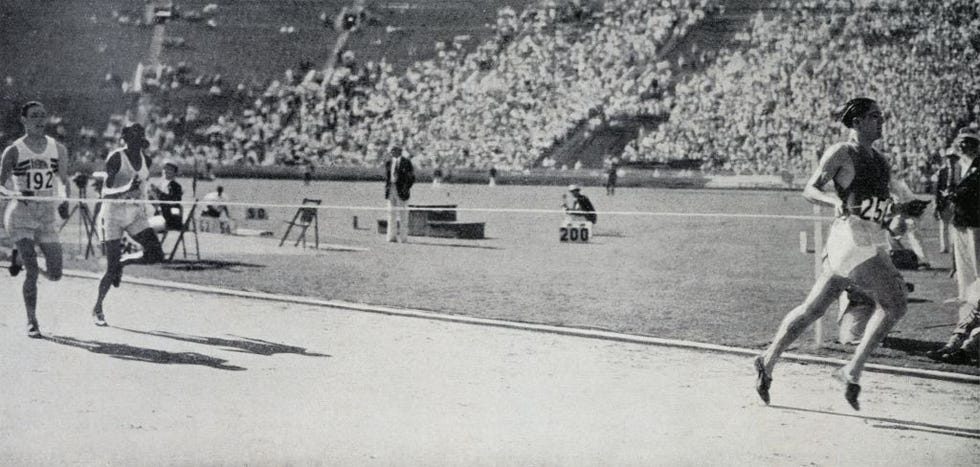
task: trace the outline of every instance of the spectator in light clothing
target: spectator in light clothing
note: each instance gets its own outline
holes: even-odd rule
[[[934,187],[936,204],[934,214],[939,226],[939,244],[941,253],[949,253],[950,238],[952,229],[950,223],[953,216],[953,206],[949,199],[949,196],[955,186],[957,181],[952,178],[954,174],[954,169],[958,167],[959,159],[959,154],[954,150],[950,150],[947,154],[946,164],[936,173],[936,182]],[[955,176],[959,175],[957,170]]]
[[[977,245],[980,241],[980,137],[976,131],[972,129],[960,133],[954,142],[954,146],[961,156],[958,164],[951,167],[952,172],[959,171],[959,177],[954,176],[952,180],[959,180],[949,197],[954,209],[952,222],[953,228],[952,234],[955,272],[958,289],[958,299],[965,305],[960,308],[959,318],[964,320],[971,311],[968,301],[970,287],[980,278],[980,250]]]

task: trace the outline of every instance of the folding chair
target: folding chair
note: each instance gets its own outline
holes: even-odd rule
[[[183,258],[187,259],[187,248],[184,234],[193,233],[195,244],[194,248],[196,260],[200,261],[200,253],[197,223],[195,219],[196,209],[199,201],[195,199],[188,214],[184,216],[184,209],[182,204],[164,207],[161,209],[178,209],[182,222],[179,229],[173,229],[168,226],[163,232],[160,241],[162,246],[169,232],[174,231],[179,232],[177,239],[168,257],[168,261],[173,261],[178,248],[182,246]]]
[[[308,228],[312,225],[314,229],[314,234],[315,246],[318,250],[319,244],[318,221],[318,209],[315,207],[300,207],[291,221],[284,221],[288,226],[280,242],[279,247],[283,246],[293,227],[297,227],[301,229],[294,245],[295,248],[301,241],[306,249],[306,235]],[[319,206],[323,202],[319,199],[314,199],[304,198],[302,204],[304,205]]]

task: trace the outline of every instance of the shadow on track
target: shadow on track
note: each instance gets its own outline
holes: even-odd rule
[[[908,338],[886,337],[882,342],[881,347],[885,349],[893,349],[903,351],[913,355],[924,355],[926,352],[937,349],[945,344],[945,342],[935,341],[927,341]]]
[[[980,430],[971,428],[964,428],[888,418],[866,416],[854,414],[848,414],[812,409],[774,405],[770,405],[771,408],[783,410],[861,419],[870,422],[879,422],[871,426],[878,428],[915,431],[966,438],[980,440]]]
[[[163,269],[179,271],[200,271],[223,270],[236,270],[239,268],[264,268],[264,265],[232,261],[210,260],[174,260],[162,264]]]
[[[205,366],[221,370],[242,371],[246,368],[227,364],[227,360],[192,352],[170,352],[161,350],[138,347],[125,344],[111,343],[96,341],[89,341],[63,336],[50,335],[44,337],[45,340],[62,345],[84,349],[94,353],[107,355],[118,359],[161,364],[176,364]]]
[[[257,339],[234,336],[236,339],[188,335],[163,331],[143,331],[117,327],[116,329],[139,334],[167,338],[185,342],[224,347],[229,351],[250,353],[268,356],[278,354],[293,354],[314,357],[331,357],[333,355],[310,352],[305,348]]]
[[[410,240],[407,245],[434,246],[460,248],[485,249],[490,250],[499,250],[504,249],[496,246],[480,245],[475,245],[456,243],[442,243],[426,242]]]

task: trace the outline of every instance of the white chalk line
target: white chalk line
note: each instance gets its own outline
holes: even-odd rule
[[[833,217],[806,215],[760,214],[744,213],[710,213],[655,211],[595,211],[596,214],[608,216],[673,217],[700,218],[755,219],[800,220],[833,222]],[[322,210],[360,211],[388,211],[386,206],[319,205],[313,204],[281,204],[257,202],[207,201],[196,200],[192,201],[179,201],[183,205],[188,206],[195,203],[219,206],[254,208],[295,209],[304,208]],[[115,204],[160,204],[160,200],[81,198],[46,197],[26,197],[12,196],[8,198],[28,201],[77,202]],[[572,211],[559,208],[553,209],[507,208],[468,208],[456,207],[454,211],[478,213],[544,214],[586,214],[581,211]],[[446,208],[419,206],[410,209],[419,211],[440,211]]]
[[[594,329],[567,327],[488,318],[471,317],[431,311],[307,297],[293,295],[231,289],[213,286],[146,278],[126,277],[123,282],[138,285],[243,298],[339,309],[473,325],[486,326],[620,342],[697,350],[753,357],[759,354],[758,350],[681,340],[637,335]],[[908,376],[971,384],[980,384],[980,376],[933,370],[910,368],[870,363],[865,368],[870,371],[903,376]],[[801,363],[812,363],[835,366],[844,366],[847,362],[840,359],[792,353],[785,353],[780,358]],[[100,280],[101,274],[77,270],[64,270],[64,276]]]

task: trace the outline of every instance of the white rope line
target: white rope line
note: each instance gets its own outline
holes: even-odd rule
[[[137,199],[73,198],[55,197],[33,197],[9,196],[8,199],[32,201],[104,203],[109,204],[171,204],[176,203],[187,205],[195,203],[216,206],[255,208],[279,208],[294,209],[305,208],[321,210],[375,211],[388,211],[387,206],[369,206],[298,204],[283,204],[256,202],[238,202],[211,200],[177,201],[168,201]],[[593,211],[599,215],[611,215],[646,217],[671,217],[745,219],[775,219],[779,220],[832,221],[833,217],[806,215],[760,214],[742,213],[711,213],[656,211]],[[572,211],[559,208],[553,209],[518,208],[465,208],[457,207],[453,210],[460,212],[489,213],[539,214],[586,214],[586,211]],[[410,207],[410,209],[420,211],[443,211],[444,207]]]

